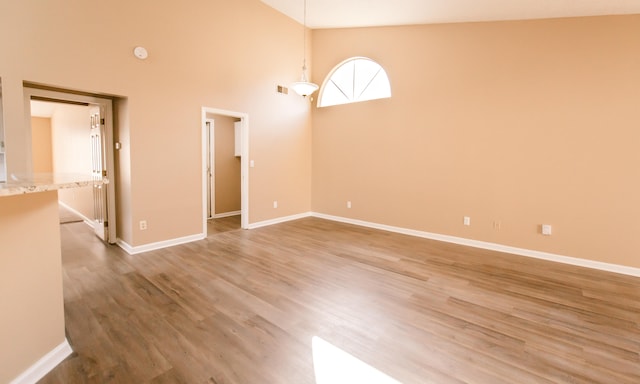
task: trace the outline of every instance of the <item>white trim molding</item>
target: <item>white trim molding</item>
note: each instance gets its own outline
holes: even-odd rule
[[[233,212],[229,212],[216,214],[212,217],[213,219],[224,218],[234,216],[241,215],[241,211],[231,211]]]
[[[90,223],[92,220],[83,214],[72,207],[63,202],[59,200],[58,201],[59,204],[73,213],[79,216],[84,222],[89,224],[92,226],[94,225]]]
[[[328,220],[340,222],[376,229],[440,241],[490,250],[545,260],[605,271],[638,277],[640,277],[640,268],[637,268],[614,264],[560,255],[498,244],[446,235],[415,230],[375,223],[354,219],[312,212],[311,216]]]
[[[119,238],[115,243],[119,246],[129,254],[133,255],[141,253],[160,249],[196,241],[202,240],[206,238],[206,234],[197,234],[153,243],[146,244],[138,246],[132,246]]]
[[[64,342],[59,345],[49,352],[17,377],[10,382],[10,384],[33,384],[38,382],[43,377],[74,352],[66,339],[65,338]]]
[[[250,190],[249,185],[249,115],[246,113],[238,112],[202,106],[201,115],[201,125],[202,137],[201,141],[202,159],[202,208],[203,214],[202,219],[203,233],[207,233],[207,221],[208,215],[207,208],[207,182],[205,170],[207,166],[205,136],[206,128],[207,114],[220,115],[234,117],[240,119],[241,125],[241,208],[242,215],[241,220],[241,228],[248,229],[249,225],[249,194]]]
[[[289,216],[272,219],[259,222],[253,223],[248,226],[248,229],[254,229],[258,228],[277,224],[309,217],[315,214],[308,212],[306,213],[298,214]]]
[[[640,277],[640,268],[636,268],[627,266],[555,254],[476,240],[416,230],[336,216],[313,212],[307,212],[249,224],[247,229],[255,229],[309,217],[313,217],[391,232],[467,246],[539,259],[566,264],[627,275]],[[117,244],[129,254],[135,254],[200,240],[206,238],[205,233],[176,239],[133,247],[118,238]]]

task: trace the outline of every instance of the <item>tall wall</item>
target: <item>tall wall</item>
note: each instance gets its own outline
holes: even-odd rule
[[[301,64],[302,26],[257,0],[190,0],[186,2],[171,2],[114,0],[107,3],[75,0],[29,0],[13,2],[3,0],[0,6],[0,73],[5,114],[7,162],[10,172],[29,171],[30,135],[25,128],[23,81],[73,90],[117,96],[118,131],[116,135],[123,147],[116,153],[118,192],[118,237],[135,246],[184,237],[202,233],[202,145],[201,110],[203,106],[249,114],[249,153],[256,166],[249,173],[249,223],[310,211],[311,175],[309,102],[294,94],[283,95],[276,92],[277,84],[287,85],[297,80]],[[143,61],[134,57],[133,48],[139,45],[146,47],[150,57]],[[148,229],[140,232],[137,222],[148,221]],[[272,207],[273,199],[280,202],[278,210]]]
[[[56,108],[51,120],[52,127],[53,171],[59,173],[90,175],[92,171],[92,157],[90,137],[90,107],[86,106],[59,104]],[[88,218],[94,218],[93,205],[93,186],[79,188],[63,189],[58,192],[59,200]]]
[[[640,166],[640,129],[640,69],[640,15],[627,16],[331,30],[313,31],[313,78],[320,82],[336,64],[351,56],[365,56],[377,61],[388,71],[393,98],[313,110],[312,211],[389,225],[640,268],[640,221]],[[553,236],[541,236],[540,224],[552,224]],[[463,226],[463,215],[471,217],[471,226]],[[352,200],[353,208],[346,209],[347,200]]]

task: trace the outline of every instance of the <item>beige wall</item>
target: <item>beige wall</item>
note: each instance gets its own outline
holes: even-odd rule
[[[51,118],[53,146],[53,167],[55,172],[64,173],[92,174],[92,155],[90,137],[90,107],[65,104],[56,104],[55,111]]]
[[[170,2],[114,0],[105,8],[102,3],[62,0],[13,1],[0,16],[0,75],[3,81],[8,166],[12,172],[30,168],[25,152],[31,137],[25,133],[22,93],[23,80],[70,89],[119,96],[126,101],[126,110],[119,112],[126,121],[118,121],[118,138],[124,145],[117,155],[120,167],[130,167],[118,170],[118,211],[120,215],[118,237],[135,246],[202,233],[203,203],[202,191],[201,110],[203,106],[249,114],[250,158],[256,162],[249,174],[249,223],[310,211],[311,175],[309,102],[295,94],[283,95],[276,92],[277,84],[287,85],[298,79],[301,62],[301,26],[258,0],[195,0],[188,2]],[[150,57],[144,61],[134,58],[133,48],[138,45],[146,46]],[[139,220],[148,220],[148,230],[138,229]],[[279,200],[280,208],[272,208],[272,200]]]
[[[0,303],[2,303],[2,314],[0,323],[0,383],[7,383],[20,374],[53,349],[65,341],[64,318],[62,288],[61,249],[58,219],[57,193],[54,191],[8,197],[0,197],[0,243],[2,247],[0,254]]]
[[[221,214],[231,212],[240,211],[241,207],[241,193],[240,189],[241,183],[241,178],[240,157],[235,157],[235,137],[234,122],[239,121],[239,119],[231,117],[218,115],[213,115],[214,121],[215,141],[215,167],[214,171],[215,181],[215,214]]]
[[[313,211],[442,234],[640,268],[640,221],[640,172],[640,129],[640,66],[640,15],[629,16],[334,30],[316,30],[313,37],[314,79],[320,82],[335,65],[350,56],[366,56],[378,61],[388,72],[394,96],[390,99],[319,109],[313,111]],[[553,236],[541,236],[540,224],[552,224]],[[471,227],[462,226],[464,215],[471,217]],[[352,200],[353,209],[346,209],[346,200]]]
[[[53,170],[57,173],[64,173],[90,175],[92,171],[92,155],[90,141],[90,107],[86,106],[63,104],[58,104],[51,119],[53,144]],[[58,192],[59,200],[87,218],[93,218],[93,186],[80,188],[64,189]]]
[[[36,173],[49,173],[53,172],[52,141],[51,119],[43,117],[31,117],[32,139],[32,151],[33,171]]]

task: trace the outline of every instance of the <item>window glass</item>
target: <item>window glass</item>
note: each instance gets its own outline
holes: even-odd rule
[[[320,107],[350,103],[383,98],[387,98],[391,97],[391,89],[387,74],[383,68],[377,63],[370,59],[362,57],[357,57],[346,60],[334,68],[325,80],[321,90],[318,105]]]

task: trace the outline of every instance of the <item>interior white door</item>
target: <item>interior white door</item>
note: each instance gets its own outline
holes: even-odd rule
[[[108,241],[109,237],[107,215],[107,186],[103,183],[108,182],[105,157],[104,122],[103,114],[99,105],[93,105],[90,109],[90,121],[91,127],[90,134],[90,138],[92,157],[93,199],[94,212],[93,223],[95,234],[104,241]]]

